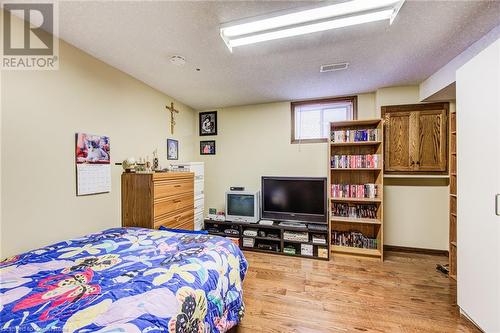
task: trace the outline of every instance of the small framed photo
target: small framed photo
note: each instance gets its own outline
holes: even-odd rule
[[[202,136],[208,136],[217,135],[217,111],[212,111],[208,112],[200,112],[199,115],[199,135]]]
[[[215,141],[213,140],[209,141],[200,141],[200,155],[215,155],[216,153],[216,148]]]
[[[167,139],[167,160],[178,160],[178,140],[171,139]]]

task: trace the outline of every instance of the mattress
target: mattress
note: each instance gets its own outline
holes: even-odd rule
[[[80,238],[62,242],[3,260],[0,265],[0,332],[28,332],[32,331],[53,332],[178,332],[225,332],[239,323],[244,313],[242,294],[242,283],[247,270],[247,263],[240,249],[230,241],[222,237],[199,234],[188,234],[137,228],[115,228]]]

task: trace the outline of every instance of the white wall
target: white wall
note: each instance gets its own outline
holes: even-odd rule
[[[457,302],[461,309],[485,332],[500,332],[500,217],[495,214],[495,195],[500,193],[500,135],[500,39],[499,39],[457,70],[457,221]]]
[[[153,150],[158,148],[161,163],[166,166],[166,140],[170,135],[170,118],[165,106],[173,100],[160,92],[65,43],[60,43],[60,69],[56,71],[7,71],[2,73],[1,171],[2,177],[1,192],[2,208],[2,257],[73,237],[121,225],[120,177],[122,170],[120,166],[112,166],[112,193],[76,197],[75,155],[75,132],[83,132],[110,136],[111,146],[111,163],[119,162],[128,157],[152,157]],[[180,160],[193,160],[194,111],[174,100],[180,112],[175,129],[175,138],[180,140]]]
[[[216,140],[217,156],[196,156],[196,160],[204,161],[206,166],[205,207],[224,209],[224,192],[231,186],[244,186],[249,189],[256,190],[260,188],[260,177],[264,175],[297,176],[319,176],[326,177],[328,170],[327,145],[323,143],[305,144],[290,144],[291,122],[290,102],[275,103],[218,109],[218,135],[211,137],[198,137],[195,144],[199,151],[199,140]],[[448,181],[424,180],[415,181],[401,180],[397,182],[386,180],[384,213],[385,217],[385,243],[391,245],[448,250]],[[407,87],[383,88],[374,93],[358,95],[358,119],[380,118],[380,106],[385,105],[418,103],[418,85]]]
[[[500,36],[500,25],[498,25],[480,39],[475,42],[464,51],[428,78],[420,83],[420,92],[419,90],[420,100],[430,101],[444,89],[454,83],[456,79],[456,70],[459,68],[486,48],[497,40]]]

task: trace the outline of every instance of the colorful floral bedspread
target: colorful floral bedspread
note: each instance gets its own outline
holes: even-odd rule
[[[242,284],[247,268],[247,263],[239,248],[231,242],[221,237],[196,234],[181,234],[164,231],[135,228],[116,228],[81,238],[59,243],[4,260],[0,264],[0,332],[147,332],[191,333],[224,332],[239,323],[244,311],[242,296]]]

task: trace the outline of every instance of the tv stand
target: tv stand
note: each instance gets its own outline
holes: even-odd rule
[[[275,222],[271,225],[258,224],[251,224],[238,222],[205,220],[204,228],[209,234],[220,236],[227,237],[238,243],[239,247],[245,251],[250,251],[275,254],[324,260],[329,260],[330,250],[330,245],[328,241],[328,229],[326,223],[324,230],[318,229],[316,224],[305,222],[299,222],[306,227],[288,226],[280,225],[279,222]],[[249,235],[244,232],[248,229],[257,231],[257,235]],[[303,237],[303,239],[291,239],[289,235],[295,235]],[[325,243],[318,243],[318,238],[324,238]],[[231,232],[223,232],[227,229],[231,229]],[[292,253],[292,249],[295,249],[295,253]],[[313,235],[318,236],[313,239]],[[304,238],[307,233],[307,239]],[[248,245],[253,242],[252,246]]]

